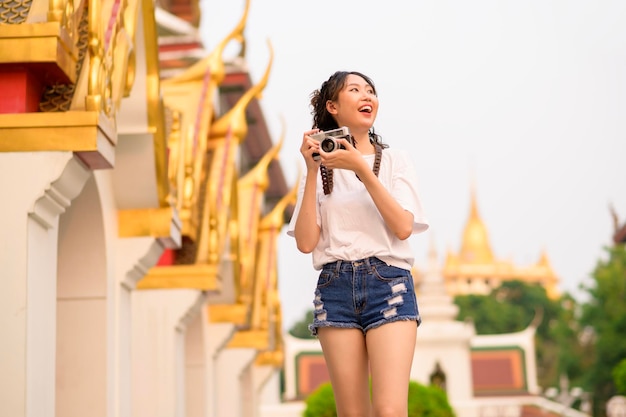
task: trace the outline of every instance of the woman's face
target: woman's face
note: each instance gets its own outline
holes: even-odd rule
[[[329,101],[327,104],[327,109],[335,118],[339,126],[348,126],[353,134],[367,132],[372,126],[375,120],[377,114],[379,102],[373,87],[367,83],[365,79],[355,74],[349,74],[346,79],[345,85],[340,92],[336,101]]]

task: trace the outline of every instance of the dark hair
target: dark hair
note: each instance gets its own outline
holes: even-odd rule
[[[329,79],[323,83],[320,89],[314,91],[311,95],[310,105],[313,118],[313,123],[312,127],[325,131],[339,128],[336,121],[326,108],[327,101],[337,101],[340,91],[344,88],[348,75],[356,75],[364,79],[372,88],[377,95],[374,83],[368,76],[356,71],[337,71],[329,77]],[[375,133],[373,126],[369,133],[371,143],[377,143],[386,148],[388,145],[383,144],[381,136]]]

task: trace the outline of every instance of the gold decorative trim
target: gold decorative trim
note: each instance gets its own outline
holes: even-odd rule
[[[0,24],[23,24],[26,20],[30,12],[32,0],[16,0],[12,1],[8,1],[0,2]]]
[[[232,323],[238,325],[244,325],[247,323],[249,312],[249,306],[246,304],[217,304],[213,305],[209,305],[209,323]]]
[[[57,82],[47,86],[40,102],[39,107],[42,112],[50,112],[67,111],[71,109],[72,102],[77,85],[74,83],[61,83]],[[83,6],[80,10],[84,11],[77,22],[78,28],[76,34],[77,41],[76,46],[78,57],[75,72],[78,78],[80,77],[88,46],[88,14]]]
[[[270,366],[278,368],[282,368],[284,364],[284,352],[281,350],[276,350],[274,351],[268,351],[262,352],[258,354],[255,360],[255,365],[260,366]]]
[[[161,96],[161,81],[159,75],[159,54],[157,42],[158,31],[155,19],[154,5],[152,0],[141,0],[141,11],[143,15],[143,31],[145,55],[146,75],[146,96],[148,112],[148,124],[154,135],[154,151],[158,198],[161,207],[165,207],[174,202],[171,193],[168,176],[167,155],[167,141],[164,106]],[[136,63],[132,62],[128,67],[134,71]],[[127,80],[129,90],[133,81]],[[136,22],[127,22],[126,26],[132,25]],[[133,25],[129,30],[134,33],[135,28]]]
[[[115,127],[106,116],[100,113],[92,112],[70,112],[56,113],[38,113],[0,114],[0,152],[66,151],[73,151],[85,162],[90,169],[111,168],[114,162],[114,148],[117,141],[117,133]]]
[[[57,77],[56,82],[76,82],[76,64],[78,57],[71,38],[58,22],[48,22],[46,23],[11,25],[0,25],[0,63],[5,64],[11,63],[18,64],[45,64],[57,69],[53,74]]]
[[[269,333],[264,330],[248,330],[244,331],[237,331],[226,346],[229,348],[251,348],[259,350],[267,350],[269,346]]]
[[[139,281],[137,285],[137,289],[194,289],[206,291],[217,291],[220,289],[217,277],[217,267],[213,265],[176,265],[172,266],[157,266],[150,269],[144,278]]]
[[[157,238],[168,248],[177,248],[180,246],[181,232],[181,224],[174,207],[167,207],[165,208],[156,208],[142,209],[122,210],[118,211],[118,235],[123,238],[128,237],[138,237],[149,236]]]

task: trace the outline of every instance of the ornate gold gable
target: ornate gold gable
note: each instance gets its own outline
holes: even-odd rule
[[[165,248],[174,248],[180,246],[181,226],[178,209],[174,204],[174,186],[168,177],[168,153],[164,107],[161,97],[161,83],[159,77],[159,63],[157,41],[157,29],[154,17],[155,12],[152,1],[148,0],[129,2],[129,7],[133,10],[138,8],[142,16],[143,34],[136,33],[137,20],[126,21],[127,31],[133,40],[138,36],[143,36],[145,65],[146,69],[145,78],[136,81],[145,83],[145,101],[148,125],[147,130],[153,135],[153,141],[155,164],[155,170],[157,181],[158,208],[122,210],[118,211],[119,237],[151,236],[159,239]],[[130,73],[125,77],[126,85],[120,85],[119,95],[126,95],[130,92],[131,86],[135,81],[136,73],[130,70],[134,68],[134,54],[130,54],[132,64],[128,66]]]
[[[169,161],[170,173],[170,181],[175,191],[175,200],[181,215],[184,235],[196,241],[202,214],[199,210],[201,206],[199,199],[206,176],[208,140],[215,111],[214,106],[217,95],[217,90],[227,74],[223,58],[224,49],[232,41],[244,42],[243,33],[247,19],[249,6],[249,1],[239,22],[206,58],[202,59],[178,75],[163,81],[163,88],[165,105],[172,112],[173,124],[169,140],[170,157]]]
[[[141,126],[152,139],[152,153],[144,156],[153,160],[155,171],[154,183],[158,197],[157,207],[135,210],[124,210],[119,213],[119,237],[151,236],[160,240],[165,247],[178,245],[180,234],[177,213],[170,203],[167,170],[164,115],[161,101],[153,1],[148,0],[17,0],[0,4],[0,89],[3,95],[19,104],[7,105],[0,96],[0,141],[0,152],[64,151],[73,153],[90,169],[114,168],[118,141],[118,120],[122,99],[130,95],[135,81],[137,44],[144,44],[143,56],[147,74],[141,80],[145,85],[145,103],[148,117],[147,126]],[[141,18],[143,33],[136,33]]]
[[[28,77],[28,85],[32,90],[23,92],[25,105],[9,114],[0,114],[0,152],[54,151],[73,151],[92,169],[113,167],[114,161],[114,149],[116,145],[115,115],[123,95],[129,90],[134,64],[131,40],[134,34],[129,32],[124,22],[137,20],[137,2],[125,1],[120,4],[111,0],[35,0],[18,2],[19,7],[2,6],[0,10],[0,28],[0,62],[7,71]],[[39,94],[38,84],[45,92],[40,102],[36,99]],[[31,104],[35,99],[39,105],[36,109]]]
[[[255,270],[254,293],[250,323],[248,329],[238,331],[236,335],[229,343],[229,347],[258,347],[262,349],[256,360],[257,364],[261,365],[282,366],[284,355],[282,337],[282,315],[279,291],[277,259],[278,255],[278,237],[284,223],[284,212],[289,205],[295,203],[297,195],[297,181],[288,194],[284,196],[268,214],[261,219],[258,228],[257,262]]]
[[[138,284],[138,288],[188,288],[217,291],[221,288],[218,278],[219,259],[217,255],[209,262],[208,249],[204,245],[211,230],[209,217],[214,214],[215,207],[210,206],[207,190],[217,181],[211,171],[215,158],[210,157],[209,140],[211,133],[218,87],[225,77],[226,71],[222,55],[225,47],[232,40],[242,40],[249,4],[247,4],[240,22],[209,55],[178,75],[162,82],[164,102],[171,119],[168,141],[169,155],[169,173],[168,178],[172,192],[172,200],[181,214],[184,257],[174,265],[153,267]],[[229,198],[231,192],[235,187],[236,175],[231,175],[221,185],[220,192],[229,196],[220,200],[224,223],[214,222],[212,227],[229,229],[228,213],[236,212],[237,200]],[[234,140],[226,152],[233,152],[223,167],[230,170],[234,165],[234,155],[240,140]],[[231,237],[236,241],[236,233]],[[205,241],[201,241],[203,232]]]

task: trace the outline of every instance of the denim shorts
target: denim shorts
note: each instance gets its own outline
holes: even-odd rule
[[[409,270],[388,265],[376,257],[353,261],[337,261],[324,265],[318,279],[314,301],[314,321],[309,327],[312,335],[316,335],[319,327],[354,328],[361,329],[364,334],[369,330],[390,322],[401,321],[416,321],[417,327],[421,323],[412,276]]]

